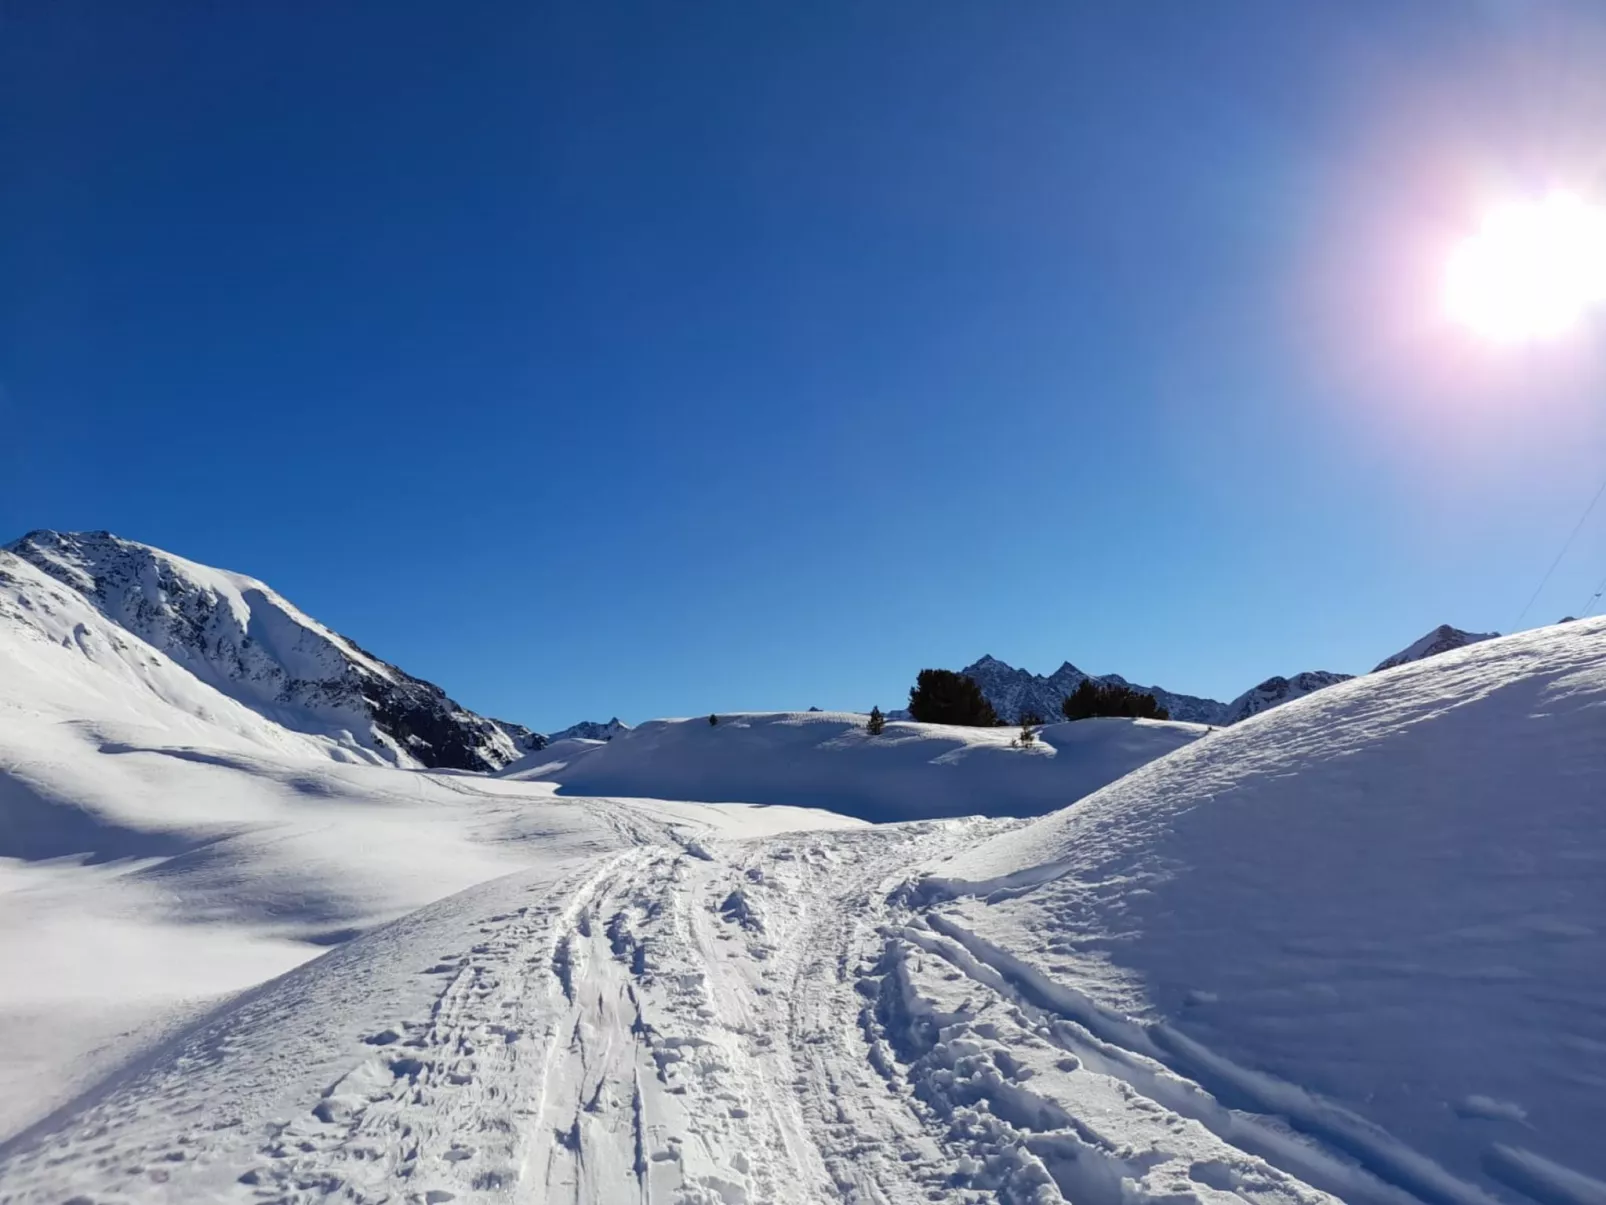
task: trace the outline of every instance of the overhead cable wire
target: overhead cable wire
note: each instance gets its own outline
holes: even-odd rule
[[[1603,480],[1600,487],[1588,505],[1552,563],[1512,626],[1512,631],[1519,630],[1522,621],[1540,595],[1556,569],[1562,561],[1603,495],[1606,495],[1606,480]]]

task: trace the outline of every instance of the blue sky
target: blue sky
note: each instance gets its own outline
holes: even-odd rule
[[[991,654],[1047,673],[1061,661],[1225,699],[1274,672],[1363,669],[1438,622],[1508,630],[1606,470],[1606,330],[1543,349],[1490,349],[1444,327],[1434,273],[1489,199],[1559,184],[1606,192],[1606,11],[1597,3],[1230,0],[1224,4],[826,3],[133,6],[39,1],[0,14],[0,445],[0,531],[103,528],[265,579],[316,616],[479,710],[549,728],[579,719],[777,707],[900,705],[917,669]],[[1596,514],[1525,623],[1576,610],[1606,572],[1606,514]]]

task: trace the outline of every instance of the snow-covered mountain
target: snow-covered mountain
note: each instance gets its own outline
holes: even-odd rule
[[[491,771],[516,759],[526,747],[501,726],[454,703],[439,687],[404,673],[304,614],[265,584],[244,575],[215,569],[106,532],[70,533],[37,530],[8,545],[0,554],[20,559],[84,598],[104,619],[165,656],[204,683],[283,728],[330,739],[400,765]],[[28,606],[27,586],[20,586],[23,608]]]
[[[1397,653],[1385,659],[1374,668],[1373,672],[1378,672],[1411,662],[1417,661],[1499,636],[1498,632],[1476,633],[1455,628],[1447,624],[1442,624]]]
[[[975,681],[1000,718],[1008,723],[1017,723],[1024,712],[1031,711],[1048,722],[1060,718],[1062,700],[1090,677],[1098,683],[1130,686],[1142,692],[1152,694],[1173,720],[1218,725],[1226,722],[1227,705],[1218,701],[1169,691],[1158,687],[1134,685],[1115,673],[1093,677],[1067,661],[1047,677],[1015,668],[989,654],[959,672]]]
[[[1014,724],[1028,710],[1049,721],[1059,717],[1061,701],[1085,680],[1126,686],[1152,695],[1172,719],[1223,727],[1315,691],[1350,679],[1353,675],[1317,670],[1301,672],[1290,677],[1274,676],[1260,683],[1228,703],[1132,683],[1117,674],[1090,676],[1068,661],[1046,677],[1018,669],[988,654],[960,672],[976,682],[1001,719]],[[1428,634],[1375,667],[1374,673],[1496,637],[1499,633],[1473,633],[1442,624]],[[892,719],[907,718],[907,711],[888,713]]]
[[[490,722],[503,731],[521,754],[538,751],[547,745],[549,738],[545,735],[530,729],[525,725],[493,718]]]
[[[561,730],[547,735],[547,741],[553,743],[563,740],[577,739],[607,741],[618,735],[631,731],[631,726],[623,723],[617,716],[606,722],[583,721]]]
[[[1353,675],[1322,671],[1305,671],[1288,678],[1275,675],[1235,698],[1228,706],[1224,723],[1234,724],[1259,713],[1325,688],[1351,679]]]

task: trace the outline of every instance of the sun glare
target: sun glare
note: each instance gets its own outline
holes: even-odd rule
[[[1577,327],[1593,309],[1606,304],[1606,210],[1589,205],[1573,194],[1556,192],[1537,202],[1507,205],[1489,214],[1478,232],[1461,243],[1451,257],[1446,277],[1446,299],[1451,317],[1483,337],[1500,342],[1524,342],[1556,338]]]

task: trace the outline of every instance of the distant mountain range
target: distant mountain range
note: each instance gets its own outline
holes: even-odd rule
[[[604,723],[593,721],[584,721],[548,735],[546,739],[549,743],[565,739],[610,740],[615,736],[631,730],[631,727],[615,717]]]
[[[1245,692],[1227,705],[1225,724],[1236,723],[1258,713],[1329,686],[1351,679],[1353,675],[1323,671],[1304,671],[1289,678],[1274,676]]]
[[[40,530],[0,548],[0,577],[8,555],[17,557],[84,599],[99,615],[157,649],[211,687],[286,728],[336,742],[373,759],[404,765],[477,771],[496,770],[556,739],[609,740],[630,728],[619,720],[585,721],[545,736],[523,725],[482,716],[454,702],[440,687],[406,673],[308,616],[255,578],[209,567],[106,532],[66,533]],[[1266,680],[1229,703],[1130,682],[1115,673],[1093,677],[1067,661],[1048,676],[1036,675],[988,655],[960,671],[975,680],[1002,720],[1013,723],[1029,712],[1051,721],[1059,717],[1061,701],[1087,679],[1151,693],[1173,719],[1219,726],[1231,724],[1350,677],[1317,670]],[[1473,633],[1442,625],[1378,665],[1376,672],[1488,639],[1495,633]]]
[[[1002,720],[1017,724],[1023,714],[1032,713],[1052,722],[1061,716],[1061,701],[1084,681],[1127,686],[1154,696],[1172,719],[1218,726],[1230,725],[1323,688],[1351,679],[1352,675],[1320,670],[1304,671],[1289,677],[1273,676],[1228,702],[1174,692],[1161,687],[1137,685],[1116,674],[1092,676],[1066,661],[1048,677],[1013,667],[988,654],[959,672],[975,681]],[[1442,624],[1406,648],[1381,662],[1373,673],[1492,638],[1499,633],[1471,633]]]
[[[1115,674],[1093,677],[1067,661],[1046,678],[1012,667],[989,654],[959,672],[976,682],[1001,719],[1011,723],[1019,722],[1022,713],[1031,712],[1050,722],[1060,718],[1062,700],[1089,678],[1101,684],[1125,685],[1154,696],[1175,720],[1221,725],[1227,722],[1228,705],[1214,700],[1169,691],[1159,687],[1136,685]]]

